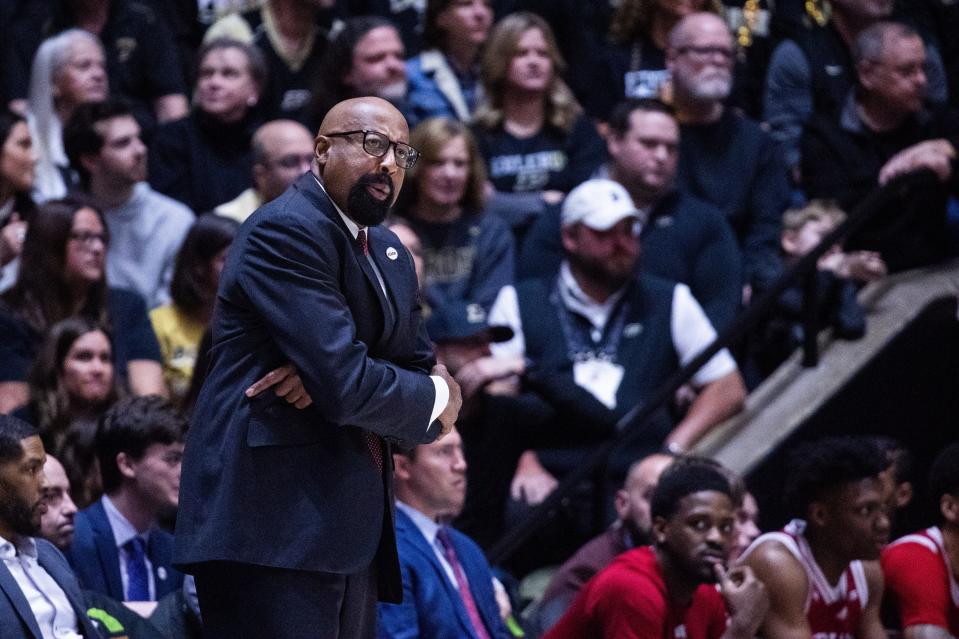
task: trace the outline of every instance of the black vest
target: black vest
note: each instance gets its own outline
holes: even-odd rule
[[[624,375],[616,396],[617,402],[616,414],[621,415],[633,408],[637,403],[645,401],[679,369],[679,360],[672,342],[671,327],[672,304],[674,284],[653,276],[641,275],[634,279],[621,302],[625,304],[624,313],[623,334],[616,353],[616,363],[624,368]],[[573,366],[558,313],[568,313],[558,296],[554,279],[526,280],[517,285],[521,318],[526,344],[526,354],[537,366],[550,370],[569,370]],[[655,419],[657,433],[649,435],[660,444],[672,427],[671,419]]]

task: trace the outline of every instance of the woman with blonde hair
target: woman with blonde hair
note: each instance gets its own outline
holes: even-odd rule
[[[424,280],[419,284],[431,308],[445,307],[447,313],[469,318],[488,312],[501,288],[514,282],[514,244],[509,228],[499,218],[485,214],[484,192],[486,171],[475,140],[465,124],[450,118],[429,118],[411,131],[410,144],[420,151],[420,159],[409,173],[396,210],[420,239],[420,249],[424,265]]]
[[[502,215],[520,235],[548,204],[558,204],[569,190],[587,179],[605,159],[605,146],[594,127],[561,77],[565,67],[551,29],[544,19],[533,13],[519,12],[507,16],[496,25],[488,41],[482,64],[484,96],[476,114],[475,129],[481,152],[485,158],[494,195],[489,203],[490,209]]]
[[[589,109],[602,120],[606,120],[614,106],[626,98],[665,98],[663,91],[669,76],[666,66],[666,53],[669,33],[682,18],[693,13],[706,11],[722,15],[723,8],[720,0],[623,0],[613,16],[610,26],[609,41],[605,49],[603,68],[607,69],[609,75],[598,82]]]

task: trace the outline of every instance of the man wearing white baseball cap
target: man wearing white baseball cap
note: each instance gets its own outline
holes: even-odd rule
[[[608,426],[638,403],[647,401],[660,386],[715,339],[716,332],[687,286],[638,272],[640,216],[624,186],[608,179],[593,179],[574,188],[563,203],[561,218],[564,259],[555,278],[525,281],[503,290],[490,312],[490,323],[508,325],[515,331],[513,340],[490,346],[495,357],[523,358],[532,377],[554,379],[567,375],[584,394],[575,403],[545,396],[547,402],[563,401],[564,419],[579,421],[584,443],[596,437],[588,422],[606,411]],[[698,393],[684,417],[676,423],[664,414],[650,422],[628,453],[633,457],[664,447],[677,454],[686,451],[714,425],[741,410],[746,391],[734,359],[724,349],[707,362],[691,380]],[[531,486],[543,482],[527,452],[523,456],[514,487],[527,467]],[[529,441],[529,448],[550,448],[550,441]],[[568,415],[571,406],[584,405],[582,416]]]

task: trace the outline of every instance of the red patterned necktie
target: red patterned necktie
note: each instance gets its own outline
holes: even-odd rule
[[[357,240],[365,257],[369,255],[367,236],[365,229],[358,229]]]
[[[383,447],[381,438],[373,432],[367,431],[365,435],[366,442],[371,456],[378,469],[383,470]],[[365,229],[359,229],[356,239],[365,257],[369,255],[367,236]]]
[[[458,559],[447,529],[442,526],[437,533],[437,538],[443,550],[446,560],[452,567],[459,592],[474,630],[479,639],[491,639],[483,622],[470,589],[464,570]]]

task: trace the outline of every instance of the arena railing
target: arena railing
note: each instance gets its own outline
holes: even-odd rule
[[[869,219],[893,200],[905,198],[913,190],[935,186],[937,179],[933,172],[925,170],[901,176],[874,190],[848,213],[846,220],[825,237],[820,244],[790,267],[766,290],[750,303],[736,319],[702,352],[665,382],[646,403],[636,405],[618,420],[616,434],[589,453],[585,461],[564,477],[555,490],[523,520],[505,533],[490,549],[488,556],[492,564],[503,563],[538,531],[552,520],[583,481],[601,474],[605,475],[605,467],[612,452],[627,444],[638,435],[647,420],[672,399],[678,389],[689,381],[697,371],[717,353],[738,343],[773,311],[782,293],[798,279],[802,278],[803,296],[803,314],[802,321],[804,334],[802,364],[808,368],[818,365],[818,319],[816,311],[817,278],[816,273],[818,260],[833,246],[863,226]]]

